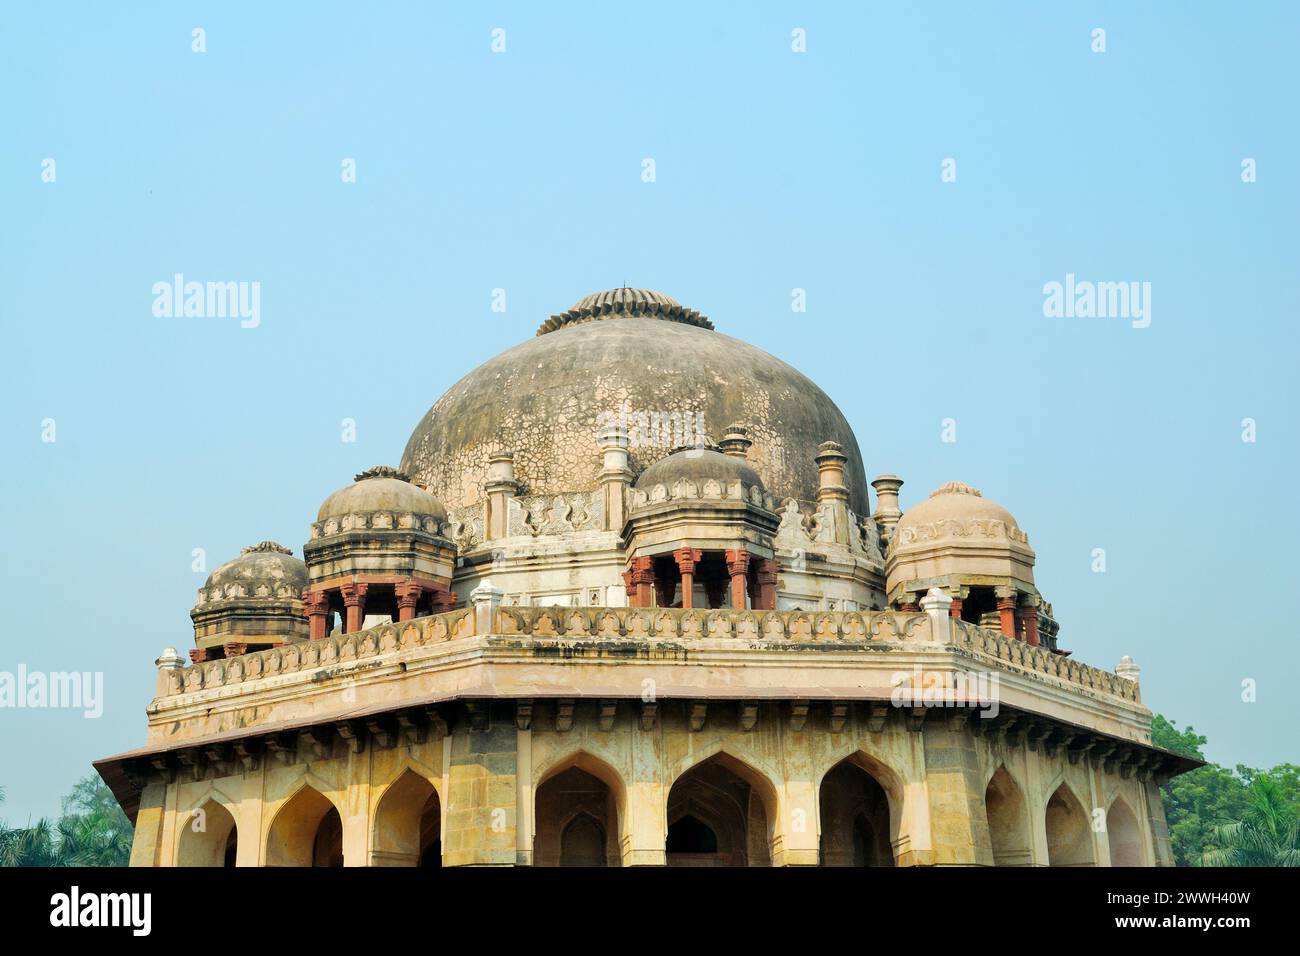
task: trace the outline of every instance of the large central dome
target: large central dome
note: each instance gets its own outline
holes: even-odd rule
[[[596,435],[601,423],[626,415],[630,421],[697,416],[709,441],[718,442],[732,423],[744,426],[752,443],[747,456],[771,494],[812,502],[816,498],[818,445],[827,440],[839,441],[848,457],[845,477],[852,509],[862,516],[869,512],[864,469],[855,437],[843,415],[821,389],[791,366],[748,344],[716,332],[707,318],[660,293],[636,289],[618,289],[588,296],[542,325],[537,337],[499,354],[461,379],[436,402],[413,431],[400,467],[450,508],[481,501],[490,454],[513,450],[516,478],[524,484],[524,494],[553,494],[596,489],[603,461]],[[671,442],[648,444],[633,440],[631,463],[636,473],[675,450]]]

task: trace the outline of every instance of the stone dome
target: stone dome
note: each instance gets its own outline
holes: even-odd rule
[[[239,557],[216,568],[209,576],[199,595],[199,605],[231,600],[289,600],[298,599],[308,579],[305,563],[293,557],[292,551],[275,542],[264,541],[253,546],[242,549]]]
[[[585,297],[570,310],[543,323],[538,336],[496,356],[458,381],[430,409],[411,434],[400,467],[452,509],[481,501],[491,454],[513,450],[515,474],[527,496],[595,490],[603,463],[597,435],[602,422],[623,419],[634,432],[638,422],[650,421],[649,438],[656,437],[655,422],[701,421],[706,444],[712,444],[732,422],[746,426],[750,440],[749,462],[773,496],[811,502],[817,497],[818,469],[815,460],[820,443],[831,439],[843,445],[851,508],[861,516],[870,513],[864,467],[854,434],[839,409],[817,385],[786,363],[746,343],[714,331],[708,320],[658,292],[621,289]],[[630,466],[638,473],[687,442],[677,437],[660,443],[631,441]]]
[[[897,525],[897,530],[901,531],[951,520],[961,522],[975,520],[1000,521],[1006,528],[1020,530],[1016,519],[1004,507],[983,496],[979,490],[963,482],[948,482],[933,491],[927,499],[904,512]]]
[[[445,522],[447,512],[437,498],[413,484],[409,476],[403,472],[384,466],[376,466],[355,476],[354,483],[336,491],[327,497],[320,507],[317,518],[318,522],[343,516],[385,511],[430,516]]]
[[[635,487],[646,490],[660,484],[671,489],[674,482],[684,479],[699,483],[712,478],[722,483],[738,480],[749,486],[764,487],[758,473],[742,459],[726,455],[718,451],[710,449],[684,449],[659,460],[645,469],[635,483]]]

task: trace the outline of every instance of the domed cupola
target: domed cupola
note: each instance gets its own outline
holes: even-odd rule
[[[999,628],[1008,636],[1039,644],[1038,610],[1041,602],[1033,577],[1035,555],[1024,532],[1010,512],[968,484],[950,481],[932,492],[929,498],[901,514],[889,543],[886,564],[888,598],[895,607],[914,610],[930,587],[943,587],[953,598],[952,615],[969,622]]]
[[[773,497],[767,493],[758,472],[744,458],[749,443],[742,428],[733,425],[725,443],[728,454],[716,448],[682,448],[646,468],[634,483],[624,535],[629,565],[624,577],[631,606],[731,607],[774,608],[777,569],[772,541],[780,522]]]
[[[455,600],[449,589],[455,560],[455,548],[445,535],[448,519],[446,510],[434,496],[413,484],[409,476],[391,467],[377,466],[356,475],[354,483],[331,494],[321,506],[304,551],[309,581],[304,597],[313,640],[325,637],[337,611],[347,633],[363,627],[367,616],[401,620],[454,607]]]
[[[191,655],[196,661],[236,655],[307,638],[308,627],[301,596],[308,579],[305,563],[293,557],[289,549],[269,540],[242,549],[239,557],[215,568],[199,591],[191,616],[194,626],[196,649]]]

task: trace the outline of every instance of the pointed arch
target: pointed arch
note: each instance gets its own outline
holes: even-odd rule
[[[818,784],[819,838],[820,861],[823,866],[896,866],[895,850],[901,823],[902,784],[896,773],[876,757],[857,748],[841,758],[822,774]]]
[[[840,750],[825,767],[817,782],[819,800],[828,776],[847,762],[865,772],[883,790],[888,817],[887,838],[893,858],[903,831],[905,803],[905,788],[902,775],[883,760],[859,746],[851,746]]]
[[[1106,826],[1111,866],[1137,867],[1146,865],[1145,841],[1136,815],[1126,800],[1121,795],[1113,800],[1106,816]]]
[[[670,782],[665,805],[668,865],[703,866],[771,866],[774,830],[779,811],[778,791],[769,776],[724,748],[716,748],[713,753],[698,760],[681,772]],[[681,850],[682,824],[688,818],[693,832],[713,834],[713,851]]]
[[[1052,793],[1044,809],[1044,826],[1047,838],[1049,866],[1090,866],[1095,864],[1091,826],[1083,804],[1067,782],[1062,782]]]
[[[1032,861],[1028,806],[1022,789],[1004,765],[1000,764],[992,772],[987,783],[984,796],[986,817],[989,830],[994,866],[1016,866],[1029,865]]]
[[[616,866],[621,864],[624,845],[630,840],[626,788],[621,774],[607,762],[585,750],[576,750],[553,760],[539,769],[533,791],[533,863],[538,866]]]
[[[331,799],[309,783],[303,782],[292,795],[277,810],[268,829],[265,860],[267,866],[321,866],[342,865],[342,820],[340,812]]]
[[[375,806],[371,831],[370,866],[441,866],[441,799],[435,782],[408,763],[384,789]]]
[[[176,866],[212,867],[235,866],[238,841],[238,827],[232,809],[218,800],[215,793],[210,793],[203,801],[181,817],[181,829],[178,841],[176,859]]]

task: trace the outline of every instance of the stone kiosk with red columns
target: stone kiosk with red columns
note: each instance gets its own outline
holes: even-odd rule
[[[191,612],[196,647],[190,651],[190,658],[196,662],[235,656],[305,639],[308,633],[306,610],[301,594],[308,577],[305,564],[293,557],[291,550],[270,540],[242,549],[239,557],[216,568],[199,590],[195,607]]]
[[[309,581],[303,593],[303,606],[309,622],[309,638],[319,641],[332,631],[336,614],[345,634],[364,628],[367,616],[386,615],[393,621],[410,621],[413,617],[453,609],[457,603],[450,587],[456,554],[454,544],[444,536],[449,517],[438,499],[413,484],[408,476],[384,465],[357,474],[354,483],[330,495],[321,507],[304,550]]]
[[[921,597],[936,586],[952,599],[949,611],[951,618],[998,629],[1007,637],[1063,654],[1056,644],[1056,626],[1034,583],[1035,554],[1015,518],[1000,505],[984,497],[979,490],[960,482],[948,482],[897,518],[897,493],[903,482],[894,476],[885,476],[876,483],[892,520],[886,566],[890,606],[903,611],[919,611]]]
[[[772,540],[779,522],[772,496],[767,494],[756,471],[744,459],[749,442],[742,427],[732,426],[718,448],[683,448],[647,468],[634,484],[624,535],[627,542],[628,568],[624,575],[630,607],[733,608],[775,609],[778,569]]]

